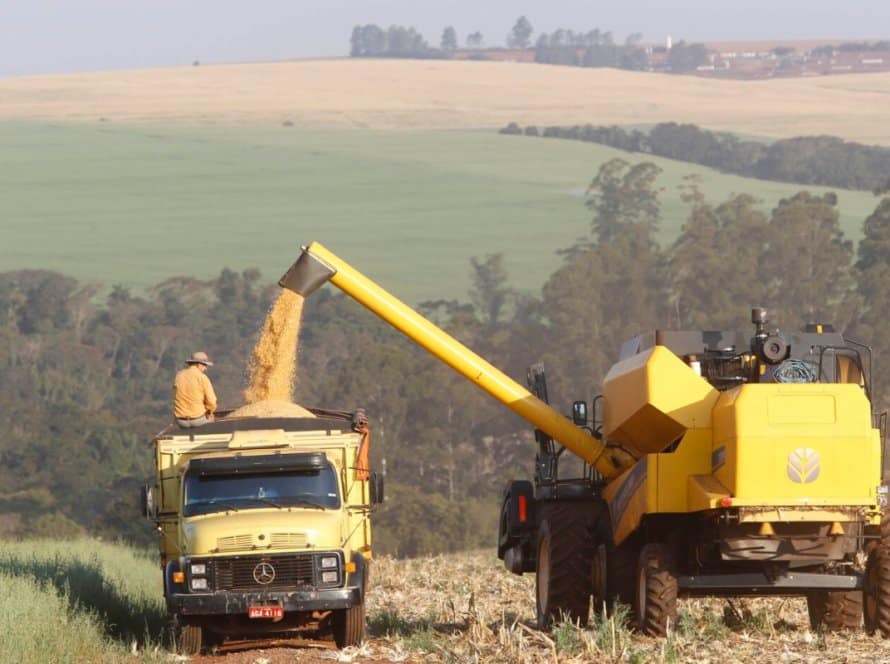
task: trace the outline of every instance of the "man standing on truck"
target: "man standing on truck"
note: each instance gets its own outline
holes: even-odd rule
[[[217,405],[217,400],[213,387],[209,378],[206,374],[207,368],[213,365],[206,353],[201,350],[193,354],[190,359],[186,360],[187,368],[179,371],[176,375],[174,382],[174,418],[179,426],[185,428],[197,427],[213,421],[213,414]]]

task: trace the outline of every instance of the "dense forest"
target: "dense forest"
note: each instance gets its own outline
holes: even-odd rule
[[[549,126],[541,129],[533,125],[523,127],[513,121],[499,132],[510,135],[538,136],[599,143],[625,151],[644,153],[706,166],[730,173],[767,180],[873,191],[885,188],[890,180],[890,148],[865,145],[830,136],[806,136],[767,142],[741,139],[730,133],[709,131],[692,124],[659,123],[647,131],[611,126],[578,125],[561,127]]]
[[[890,346],[885,334],[890,310],[890,196],[876,199],[876,209],[863,223],[863,238],[856,248],[840,231],[835,196],[800,192],[764,214],[755,198],[741,193],[721,201],[707,201],[691,178],[683,187],[690,212],[680,235],[669,247],[655,243],[660,217],[658,166],[615,159],[602,165],[591,181],[586,200],[591,222],[577,242],[562,251],[562,263],[535,294],[514,291],[501,254],[475,257],[469,266],[474,286],[465,301],[424,302],[418,309],[520,381],[528,364],[541,360],[547,365],[551,400],[562,410],[575,398],[591,398],[625,338],[649,328],[748,328],[751,305],[770,307],[776,324],[789,330],[811,321],[832,322],[850,336],[875,346],[874,395],[882,408],[890,401],[890,383],[881,371]],[[148,544],[154,536],[148,523],[138,518],[137,488],[151,476],[151,436],[169,421],[172,375],[195,349],[207,350],[216,363],[210,372],[223,407],[239,405],[247,359],[278,288],[268,283],[278,276],[225,269],[215,279],[173,278],[139,294],[117,285],[109,290],[48,271],[27,270],[0,274],[0,422],[6,434],[0,440],[0,532],[5,536],[90,534]],[[528,426],[342,295],[324,289],[307,300],[300,342],[298,402],[332,408],[367,407],[374,430],[372,457],[378,470],[386,459],[388,499],[377,514],[378,549],[405,555],[493,545],[499,492],[508,478],[530,476],[535,451]],[[437,523],[436,529],[417,529],[416,523]]]

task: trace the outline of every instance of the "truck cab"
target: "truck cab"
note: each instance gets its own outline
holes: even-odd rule
[[[311,409],[312,417],[220,417],[213,423],[187,430],[171,424],[155,437],[156,480],[145,489],[144,514],[157,525],[165,597],[182,653],[193,654],[227,639],[295,635],[332,636],[339,648],[360,643],[364,635],[364,603],[371,557],[370,512],[382,496],[382,481],[367,468],[369,433],[364,412],[349,413]]]

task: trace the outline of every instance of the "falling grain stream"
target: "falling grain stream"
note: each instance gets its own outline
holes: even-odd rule
[[[297,374],[297,352],[304,297],[283,288],[267,315],[261,335],[253,351],[248,365],[249,375],[248,385],[243,394],[245,405],[233,412],[232,416],[313,416],[310,412],[291,402]]]

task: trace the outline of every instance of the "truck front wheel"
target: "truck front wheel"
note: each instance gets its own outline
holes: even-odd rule
[[[177,643],[179,654],[186,655],[197,655],[201,653],[203,638],[203,630],[200,626],[192,625],[181,625],[178,630],[178,636]]]
[[[364,636],[365,622],[365,613],[363,603],[346,609],[334,611],[332,617],[332,625],[334,640],[338,648],[342,648],[359,645],[363,640]]]

